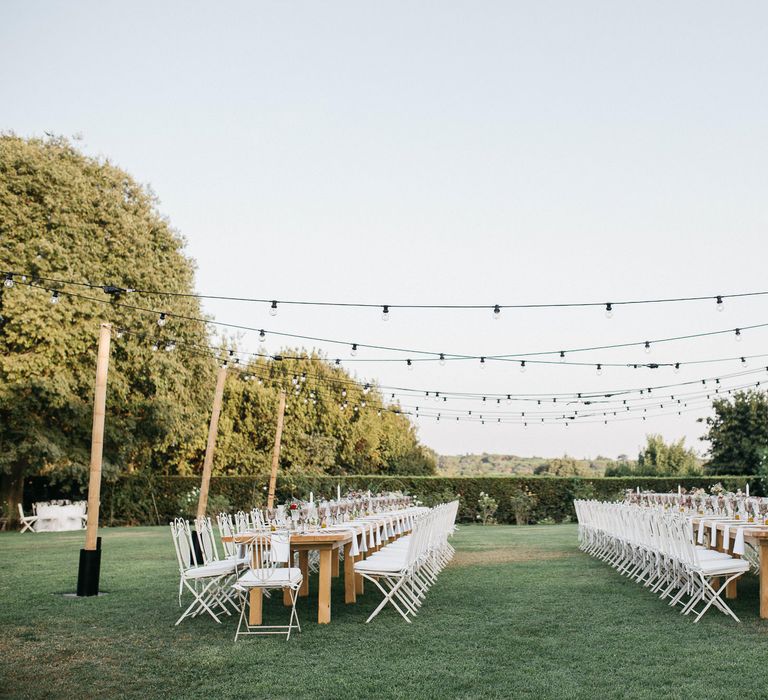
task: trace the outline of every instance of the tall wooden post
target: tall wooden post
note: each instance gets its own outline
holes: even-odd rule
[[[197,517],[201,518],[205,516],[206,512],[212,466],[218,429],[218,423],[221,411],[224,387],[227,374],[227,368],[224,364],[219,370],[215,391],[206,449],[203,466],[203,471],[197,511]]]
[[[87,596],[98,595],[100,571],[100,540],[97,536],[100,502],[100,493],[105,417],[107,380],[112,326],[107,323],[101,323],[97,356],[90,464],[87,510],[87,518],[85,547],[80,552],[77,589],[77,596]]]
[[[279,402],[275,438],[272,459],[271,471],[268,494],[267,508],[273,508],[275,495],[277,473],[279,458],[286,400],[286,391],[282,389],[279,395]]]

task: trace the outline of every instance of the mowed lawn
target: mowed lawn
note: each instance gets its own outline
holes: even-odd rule
[[[736,609],[741,625],[713,611],[696,625],[645,590],[577,551],[575,525],[555,526],[462,526],[453,540],[458,551],[453,563],[444,571],[413,624],[407,624],[390,609],[367,625],[363,622],[380,597],[369,584],[357,605],[344,606],[341,578],[334,581],[333,624],[316,625],[316,581],[312,578],[310,599],[302,599],[298,609],[304,631],[287,642],[283,638],[253,637],[232,643],[236,620],[228,617],[221,626],[204,616],[176,626],[178,572],[167,528],[124,528],[103,530],[102,587],[109,595],[87,599],[68,599],[60,594],[73,590],[83,533],[0,534],[0,696],[11,698],[528,698],[701,698],[768,697],[768,624],[757,619],[757,580],[749,575],[742,583]],[[288,619],[276,595],[265,604],[268,617],[276,621]]]

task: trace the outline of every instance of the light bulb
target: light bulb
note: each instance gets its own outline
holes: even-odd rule
[[[596,367],[596,371],[597,375],[602,375],[602,366],[601,364],[597,364]]]
[[[7,273],[5,277],[4,284],[5,288],[9,288],[13,287],[14,283],[13,276],[11,273]]]
[[[739,342],[742,340],[741,332],[739,328],[735,329],[735,339],[738,343]]]
[[[154,352],[158,351],[159,347],[159,345],[157,341],[156,342],[155,341],[151,347],[151,350]]]
[[[408,370],[413,370],[413,364],[410,358],[406,360]]]
[[[446,362],[445,356],[444,353],[440,353],[439,358],[439,363],[441,366],[445,366]]]
[[[116,333],[116,337],[119,339],[121,339],[124,335],[124,330],[122,329],[117,329]]]
[[[607,303],[606,306],[605,312],[605,316],[609,319],[613,317],[613,310],[612,303]]]
[[[266,338],[266,334],[264,330],[262,328],[259,333],[259,340],[261,343],[265,343]]]
[[[500,313],[501,309],[499,305],[495,305],[493,309],[493,316],[494,320],[498,320],[500,317]]]
[[[649,341],[646,341],[644,347],[645,352],[646,354],[650,354],[651,350],[651,347]]]
[[[511,396],[509,393],[506,398],[507,402],[507,404],[511,404],[512,402]]]
[[[388,305],[384,305],[382,308],[382,321],[389,321],[389,316],[390,314]]]
[[[747,366],[747,361],[745,357],[741,357],[741,360],[742,366]]]
[[[521,373],[525,373],[526,369],[526,361],[521,361],[520,364],[519,370]]]
[[[679,373],[680,369],[680,362],[676,363],[675,362],[673,370],[675,373]]]
[[[351,349],[351,353],[350,353],[353,357],[357,355],[358,349],[358,345],[355,343],[353,343]]]
[[[161,313],[157,321],[158,326],[162,327],[166,324],[167,320],[166,315],[165,313]]]
[[[480,367],[481,369],[485,369],[485,365],[486,365],[485,361],[485,357],[480,357]]]
[[[559,359],[561,363],[565,362],[565,351],[560,351]]]
[[[273,300],[271,303],[269,311],[270,316],[274,316],[273,317],[277,315],[277,301]]]
[[[717,296],[716,299],[716,308],[718,312],[720,312],[724,311],[724,304],[722,296]]]
[[[58,304],[59,300],[59,292],[54,290],[51,295],[50,302],[52,304]]]
[[[176,346],[175,347],[175,342],[171,341],[166,344],[165,349],[166,352],[170,352],[174,350]]]

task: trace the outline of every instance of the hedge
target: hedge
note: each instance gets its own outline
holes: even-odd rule
[[[678,484],[685,489],[700,487],[707,489],[719,481],[728,490],[743,489],[748,481],[754,494],[758,494],[759,481],[746,476],[674,477],[614,477],[592,478],[539,476],[463,477],[375,476],[317,477],[283,474],[278,477],[277,502],[284,502],[294,495],[305,499],[312,490],[316,498],[334,496],[338,484],[343,492],[349,489],[378,491],[404,490],[429,505],[459,497],[459,520],[465,522],[476,521],[478,499],[481,491],[491,495],[498,503],[497,522],[514,523],[509,496],[521,487],[536,495],[537,504],[531,515],[531,522],[550,521],[561,522],[574,518],[573,497],[591,497],[608,500],[621,497],[627,489],[653,490],[659,492],[677,491]],[[132,475],[102,484],[101,525],[137,525],[164,524],[180,514],[179,498],[200,486],[198,477]],[[232,511],[249,508],[265,503],[267,477],[212,477],[210,491],[212,499],[226,498]],[[85,498],[83,493],[63,491],[42,477],[30,477],[25,482],[25,507],[29,508],[34,501],[62,498]]]

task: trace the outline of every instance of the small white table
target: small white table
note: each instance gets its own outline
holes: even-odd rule
[[[35,532],[48,531],[65,531],[80,530],[84,528],[85,502],[66,505],[37,504],[36,508],[37,520],[35,524]]]

